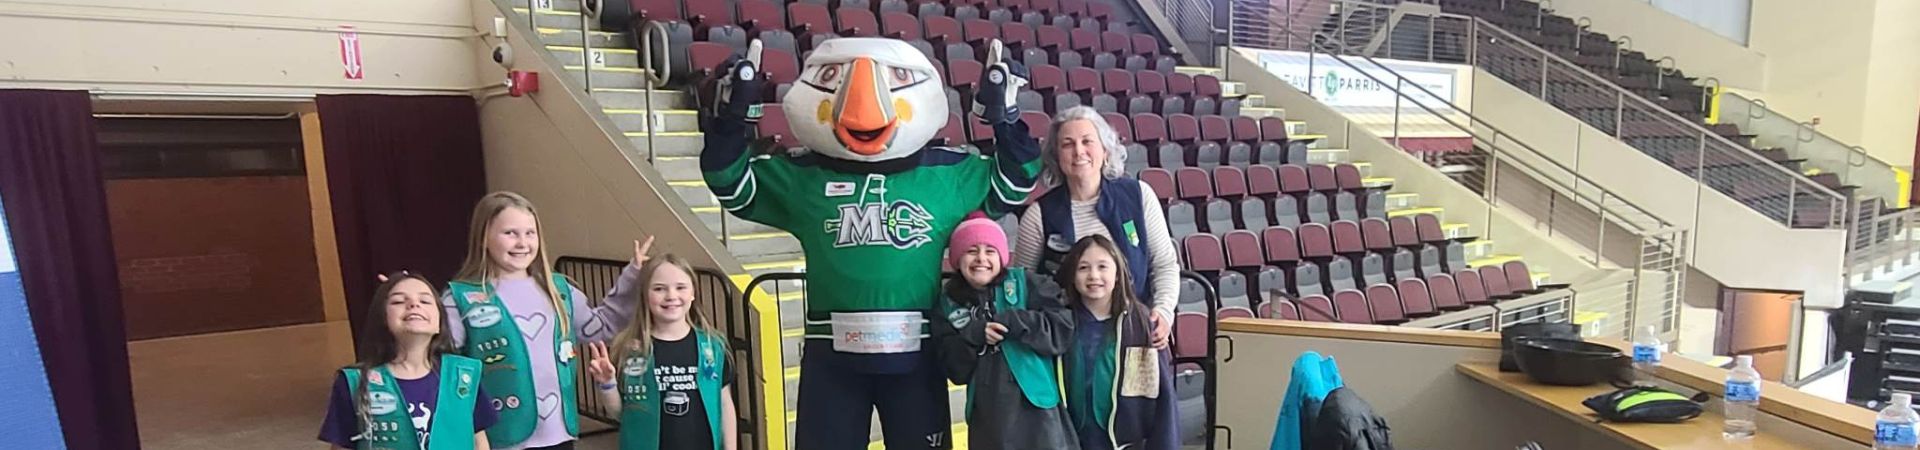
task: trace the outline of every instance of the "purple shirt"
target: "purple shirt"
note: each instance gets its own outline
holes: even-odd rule
[[[576,439],[567,430],[560,416],[561,396],[576,394],[560,392],[553,342],[555,312],[544,288],[531,277],[496,281],[493,286],[495,294],[513,318],[528,344],[526,348],[537,401],[539,422],[530,438],[515,447],[502,447],[496,443],[494,449],[505,450],[558,445]],[[574,314],[570,320],[575,339],[582,346],[576,350],[584,355],[584,343],[609,340],[631,321],[635,306],[639,303],[638,269],[628,266],[621,273],[612,292],[607,293],[603,305],[590,308],[588,297],[576,287],[569,285],[560,288],[570,290]],[[457,319],[449,322],[450,336],[456,347],[463,345],[467,326],[453,300],[447,297],[442,299],[447,317]]]
[[[363,429],[354,400],[354,395],[349,389],[343,373],[336,376],[327,412],[318,438],[338,447],[355,448],[357,437]],[[434,415],[447,412],[433,410],[436,404],[440,377],[437,369],[418,379],[396,379],[414,428],[423,438],[420,442],[422,450],[427,448],[430,437],[430,428]],[[480,432],[493,425],[497,420],[497,412],[490,406],[491,398],[482,388],[478,393],[473,411],[456,413],[473,413],[474,432]]]

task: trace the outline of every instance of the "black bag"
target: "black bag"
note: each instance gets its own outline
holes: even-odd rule
[[[1499,364],[1499,370],[1503,372],[1519,372],[1513,353],[1514,339],[1525,337],[1539,337],[1581,340],[1580,325],[1569,323],[1526,323],[1511,326],[1501,331],[1501,358]]]
[[[1707,393],[1698,393],[1690,398],[1669,390],[1646,386],[1634,386],[1599,395],[1586,399],[1581,403],[1600,415],[1602,421],[1623,422],[1675,423],[1689,420],[1702,414],[1704,409],[1702,403],[1708,399]]]

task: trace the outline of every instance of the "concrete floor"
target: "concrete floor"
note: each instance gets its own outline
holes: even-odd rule
[[[335,370],[352,361],[351,337],[346,322],[323,323],[131,342],[129,348],[136,412],[144,450],[253,449],[325,448],[317,436]],[[611,432],[583,438],[579,449],[615,449],[618,437]],[[588,432],[605,429],[604,424],[582,424]]]

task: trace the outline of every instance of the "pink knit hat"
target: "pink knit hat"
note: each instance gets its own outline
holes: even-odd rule
[[[960,257],[975,245],[985,244],[997,250],[1003,267],[1010,261],[1010,255],[1006,236],[998,223],[988,218],[984,213],[975,211],[958,224],[952,233],[947,251],[947,263],[957,270],[960,265]]]

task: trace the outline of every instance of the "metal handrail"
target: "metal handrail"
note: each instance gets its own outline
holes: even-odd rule
[[[1605,206],[1607,196],[1631,208],[1633,212],[1658,222],[1658,228],[1667,228],[1673,225],[1630,201],[1605,189],[1598,183],[1584,176],[1492,124],[1475,116],[1435,93],[1418,83],[1404,83],[1408,77],[1368,56],[1355,54],[1341,55],[1333,52],[1340,49],[1336,46],[1334,50],[1320,49],[1335,60],[1382,85],[1392,84],[1398,86],[1408,85],[1434,100],[1445,104],[1477,125],[1482,126],[1494,132],[1494,139],[1488,139],[1477,135],[1471,126],[1459,124],[1447,115],[1434,110],[1421,101],[1416,100],[1410,102],[1458,129],[1468,132],[1470,138],[1488,142],[1488,151],[1497,155],[1503,153],[1497,145],[1499,136],[1503,136],[1540,159],[1573,177],[1577,182],[1592,186],[1603,193],[1600,200],[1589,199],[1604,213],[1611,213],[1616,217],[1626,217],[1617,211]],[[1362,69],[1345,60],[1341,56],[1358,57],[1367,61],[1395,78],[1395,83],[1388,83],[1373,74],[1370,70]],[[1522,160],[1508,156],[1510,161],[1537,173],[1545,173]],[[1572,193],[1570,197],[1587,198],[1578,187],[1556,186]],[[1557,185],[1562,183],[1557,177],[1536,177]],[[1324,41],[1308,38],[1307,43],[1311,46]],[[1297,30],[1287,29],[1286,34],[1297,35]],[[1409,97],[1397,88],[1396,96]],[[1630,222],[1621,220],[1622,225],[1634,225]],[[1637,230],[1650,232],[1655,230]]]
[[[1609,88],[1626,98],[1631,98],[1641,106],[1657,111],[1657,114],[1674,122],[1680,123],[1716,141],[1735,148],[1747,148],[1714,133],[1695,121],[1688,120],[1590,71],[1507,31],[1474,16],[1472,20],[1476,28],[1487,28],[1501,36],[1556,62],[1588,78],[1604,88]],[[1845,196],[1786,168],[1760,158],[1750,152],[1736,152],[1742,157],[1751,159],[1761,165],[1788,176],[1796,181],[1809,185],[1815,192],[1831,196],[1837,201],[1845,201]],[[1476,41],[1470,45],[1478,46],[1480,42]]]

